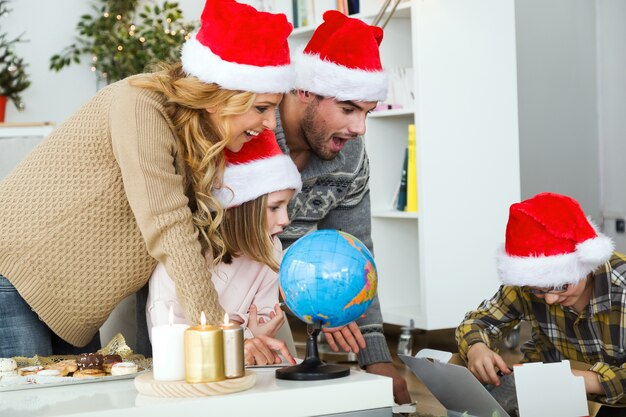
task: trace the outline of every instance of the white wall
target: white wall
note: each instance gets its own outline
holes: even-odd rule
[[[49,70],[50,57],[72,43],[76,33],[74,29],[81,15],[90,12],[89,2],[76,0],[57,0],[51,1],[29,0],[12,0],[9,4],[11,12],[0,20],[0,32],[8,32],[10,39],[24,32],[24,38],[30,41],[16,45],[17,53],[29,64],[27,68],[32,84],[22,95],[26,108],[23,112],[18,112],[11,102],[7,106],[6,122],[42,122],[47,121],[60,122],[66,118],[96,92],[96,76],[89,69],[88,63],[73,65],[57,73]]]
[[[626,23],[626,3],[622,0],[597,0],[597,7],[598,91],[599,128],[601,145],[600,154],[601,195],[603,200],[605,232],[613,237],[620,251],[626,252],[626,234],[615,234],[615,217],[626,218],[626,164],[624,160],[626,153]]]
[[[586,0],[517,0],[516,6],[520,148],[522,198],[528,198],[539,192],[550,191],[569,195],[577,199],[585,211],[600,223],[601,215],[597,102],[596,42],[595,2]]]
[[[626,164],[621,160],[626,153],[626,70],[626,5],[623,0],[517,0],[516,8],[521,181],[523,198],[547,189],[575,196],[598,223],[602,223],[602,211],[613,217],[626,215],[626,189],[623,185],[626,174]],[[10,16],[0,19],[1,30],[14,37],[23,32],[30,42],[18,45],[17,50],[29,64],[32,86],[23,93],[26,110],[20,113],[9,103],[6,118],[7,122],[61,122],[97,91],[97,81],[87,62],[71,66],[58,73],[48,70],[50,57],[71,43],[76,35],[75,27],[81,14],[91,13],[91,2],[83,0],[12,0]],[[178,0],[187,21],[199,18],[204,0]],[[264,0],[275,11],[288,11],[283,0]],[[625,237],[617,236],[620,249],[626,251]],[[608,219],[606,233],[614,229],[613,220]],[[257,7],[261,0],[245,0]]]

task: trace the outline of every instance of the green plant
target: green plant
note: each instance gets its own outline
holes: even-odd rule
[[[74,63],[80,63],[85,54],[91,56],[91,69],[108,83],[122,79],[128,76],[143,72],[151,65],[160,61],[171,62],[179,59],[180,48],[195,28],[195,24],[182,22],[183,17],[178,3],[165,1],[160,5],[156,4],[152,5],[147,4],[138,10],[138,0],[99,0],[93,5],[94,15],[82,15],[76,28],[79,34],[75,43],[65,48],[62,52],[51,57],[50,68],[57,71]]]
[[[23,34],[13,39],[9,38],[7,32],[0,34],[0,96],[5,96],[12,101],[18,110],[23,110],[24,108],[20,93],[30,86],[28,75],[25,70],[27,64],[24,63],[23,59],[16,55],[14,49],[14,45],[20,42],[25,42],[22,39]],[[6,15],[11,11],[7,8],[8,0],[0,0],[0,18]]]

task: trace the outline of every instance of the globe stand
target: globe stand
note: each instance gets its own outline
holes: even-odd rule
[[[330,365],[320,360],[318,350],[317,341],[317,337],[321,330],[321,325],[318,323],[312,326],[307,325],[307,331],[308,335],[306,345],[306,357],[301,364],[282,368],[276,370],[276,378],[286,380],[298,380],[303,381],[333,379],[348,376],[350,373],[350,369],[344,366],[336,365]]]

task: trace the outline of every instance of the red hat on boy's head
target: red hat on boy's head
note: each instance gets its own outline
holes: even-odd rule
[[[287,155],[283,154],[277,143],[274,133],[270,130],[265,130],[256,137],[245,144],[240,151],[236,152],[225,150],[226,164],[223,180],[224,187],[217,189],[213,189],[213,193],[220,202],[224,208],[231,208],[271,192],[292,189],[299,193],[302,185],[300,173],[291,158]]]
[[[291,63],[287,39],[292,30],[292,26],[284,14],[275,14],[258,11],[251,6],[238,3],[233,0],[207,0],[201,18],[201,28],[183,45],[181,59],[183,68],[187,74],[192,75],[207,83],[215,83],[226,89],[249,91],[259,93],[283,93],[292,90],[295,74]]]
[[[388,81],[381,64],[379,52],[379,46],[383,38],[383,30],[379,27],[369,25],[360,20],[348,17],[334,9],[324,13],[324,22],[318,27],[304,50],[295,56],[296,75],[295,88],[312,92],[322,96],[333,97],[340,101],[350,100],[361,101],[383,101],[387,95]]]
[[[585,216],[579,204],[573,198],[553,193],[541,193],[527,200],[511,205],[506,232],[506,241],[504,247],[499,251],[497,259],[500,278],[505,285],[549,287],[579,282],[611,257],[614,247],[610,238],[598,232]]]

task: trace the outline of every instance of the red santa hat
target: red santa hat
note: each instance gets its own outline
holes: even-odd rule
[[[379,52],[379,46],[383,38],[383,30],[379,27],[369,25],[360,20],[348,17],[334,9],[323,13],[324,22],[315,31],[306,47],[294,57],[296,69],[296,88],[339,100],[372,101],[380,101],[386,99],[388,84],[387,76],[382,67]]]
[[[505,285],[549,287],[577,283],[610,258],[614,249],[614,245],[610,238],[598,232],[586,217],[578,203],[570,197],[553,193],[541,193],[527,200],[511,205],[506,232],[506,242],[497,255],[498,271],[501,279]]]
[[[247,91],[259,93],[283,93],[292,90],[295,74],[291,63],[287,39],[292,30],[292,26],[284,15],[258,11],[251,6],[238,3],[232,0],[207,0],[201,18],[201,28],[183,45],[181,57],[182,65],[185,72],[207,83],[215,83],[226,89]]]
[[[236,152],[225,150],[226,166],[223,178],[223,188],[214,189],[213,193],[220,202],[224,208],[231,208],[271,192],[292,189],[299,193],[302,185],[300,173],[291,158],[287,155],[283,154],[277,143],[274,133],[270,130],[265,130],[256,137],[245,144],[240,151]]]

